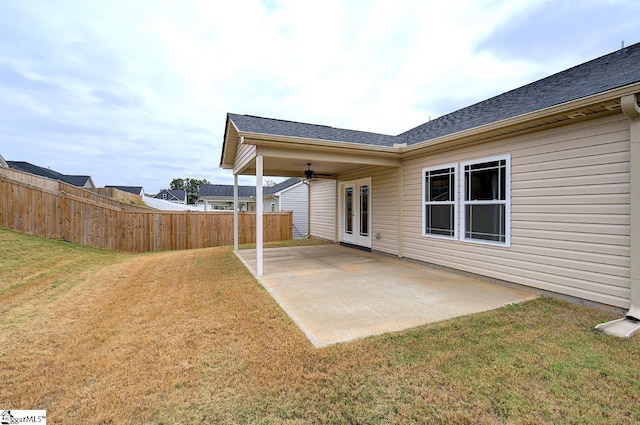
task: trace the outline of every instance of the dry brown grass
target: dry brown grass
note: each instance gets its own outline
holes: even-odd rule
[[[316,350],[227,248],[135,255],[99,251],[0,230],[0,312],[0,408],[46,409],[51,423],[189,423],[455,423],[631,423],[640,421],[640,341],[611,338],[593,331],[593,325],[613,317],[600,311],[546,299],[397,333]]]

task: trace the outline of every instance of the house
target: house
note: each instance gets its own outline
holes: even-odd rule
[[[66,175],[48,168],[44,168],[24,161],[5,161],[9,168],[51,179],[60,181],[82,188],[91,189],[95,189],[95,184],[90,176],[80,175]]]
[[[310,172],[310,235],[542,290],[587,301],[627,309],[629,318],[640,318],[640,84],[640,44],[636,44],[432,120],[394,136],[231,113],[227,114],[220,167],[233,170],[236,185],[238,175],[256,175],[256,188],[261,191],[262,177],[280,175],[301,176],[307,168]],[[257,236],[257,275],[263,275],[262,243],[259,220]]]
[[[159,199],[165,200],[174,203],[187,205],[186,190],[174,190],[164,189],[154,196],[154,198]]]
[[[293,211],[293,239],[304,238],[308,233],[308,187],[305,181],[300,178],[290,178],[273,186],[263,188],[264,195],[263,200],[263,210],[272,212],[281,211]]]
[[[143,187],[137,186],[130,186],[110,185],[106,185],[105,188],[113,188],[126,192],[136,195],[140,196],[141,198],[144,197],[144,191]]]
[[[0,157],[0,167],[8,168],[9,167],[7,163],[4,158],[3,158],[1,154]]]
[[[294,239],[308,236],[308,191],[306,182],[299,178],[290,178],[271,187],[263,187],[263,212],[293,211],[293,235]],[[234,185],[206,184],[199,187],[198,202],[205,203],[205,210],[233,210],[234,198]],[[256,188],[252,186],[238,186],[238,210],[243,211],[256,211]]]
[[[199,186],[198,193],[198,202],[203,202],[205,205],[205,210],[233,210],[234,198],[234,187],[229,185],[213,184],[204,184]],[[255,202],[256,188],[253,186],[238,186],[238,209],[241,211],[256,211],[256,200]]]

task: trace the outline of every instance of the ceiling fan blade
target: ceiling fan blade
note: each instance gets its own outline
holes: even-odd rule
[[[317,173],[312,170],[311,167],[311,162],[307,163],[307,168],[303,173],[306,179],[309,180],[319,177],[329,177],[333,175],[331,174],[321,173]]]

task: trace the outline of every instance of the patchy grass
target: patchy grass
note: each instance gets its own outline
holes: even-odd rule
[[[547,298],[401,332],[315,350],[293,323],[236,259],[228,247],[139,255],[95,250],[68,243],[35,238],[0,229],[0,406],[15,409],[46,409],[51,423],[133,423],[168,424],[216,423],[297,424],[318,423],[563,424],[626,424],[640,421],[640,340],[611,338],[593,330],[594,324],[614,318],[600,311]]]

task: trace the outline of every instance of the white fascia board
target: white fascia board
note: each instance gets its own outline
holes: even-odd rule
[[[395,154],[399,153],[401,148],[397,147],[393,147],[363,144],[338,141],[334,141],[318,139],[312,139],[290,136],[283,136],[260,133],[254,133],[240,132],[239,135],[245,137],[245,144],[262,145],[261,140],[265,143],[274,142],[284,143],[306,147],[312,146],[328,148],[373,152],[388,153]]]
[[[219,166],[224,169],[233,169],[234,164],[235,160],[230,162],[227,159],[227,152],[228,144],[226,139],[228,138],[228,131],[225,131],[225,140],[223,140],[222,153],[221,160]],[[237,133],[239,133],[238,129],[231,119],[227,119],[227,122],[232,125]],[[233,153],[234,157],[237,149],[237,144],[235,149],[233,149]]]

